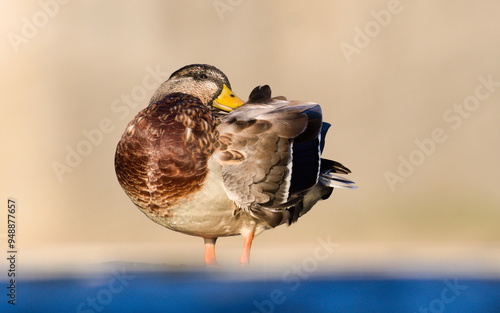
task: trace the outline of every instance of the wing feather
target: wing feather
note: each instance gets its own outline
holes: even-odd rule
[[[292,173],[292,153],[294,139],[307,132],[313,134],[307,136],[318,136],[320,123],[311,122],[310,115],[321,118],[321,110],[318,104],[314,103],[298,101],[289,101],[281,99],[270,99],[262,103],[248,103],[226,116],[218,127],[221,137],[228,138],[226,145],[216,153],[222,166],[223,178],[225,189],[229,197],[239,207],[247,210],[263,206],[270,207],[282,205],[288,202]],[[228,161],[227,155],[241,155],[241,158],[231,158],[231,162]],[[258,96],[253,98],[261,100]]]

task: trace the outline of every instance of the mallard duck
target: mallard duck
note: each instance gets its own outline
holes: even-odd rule
[[[337,175],[350,173],[349,169],[337,162],[320,158],[329,124],[322,122],[321,108],[316,102],[290,101],[283,97],[271,98],[271,89],[267,86],[255,87],[246,103],[233,93],[228,79],[222,71],[210,65],[192,64],[177,70],[155,92],[148,105],[128,125],[117,146],[115,157],[115,169],[119,183],[135,205],[151,220],[169,229],[190,235],[202,237],[205,243],[205,264],[216,263],[215,244],[218,237],[243,235],[244,246],[240,262],[248,264],[253,237],[266,230],[281,225],[294,223],[320,200],[328,198],[334,187],[355,188],[353,182]]]

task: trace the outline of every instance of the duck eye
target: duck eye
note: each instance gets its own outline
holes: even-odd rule
[[[205,74],[201,74],[198,76],[202,79],[206,79],[209,77]]]

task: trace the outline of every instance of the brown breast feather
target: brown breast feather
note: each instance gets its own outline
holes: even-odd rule
[[[167,96],[161,101],[151,104],[137,115],[129,124],[126,131],[119,142],[115,159],[115,164],[118,180],[123,188],[135,204],[144,210],[164,216],[168,215],[168,207],[176,203],[181,199],[199,190],[208,174],[207,161],[214,151],[218,135],[215,129],[216,123],[209,109],[196,98],[185,94],[172,94]]]

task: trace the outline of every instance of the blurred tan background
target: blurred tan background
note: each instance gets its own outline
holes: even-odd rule
[[[500,37],[500,1],[385,1],[241,1],[233,0],[120,2],[43,0],[22,2],[6,1],[1,2],[1,65],[1,202],[12,196],[18,200],[18,237],[21,262],[38,266],[113,261],[153,262],[171,264],[202,264],[203,240],[173,232],[154,224],[134,207],[116,181],[113,165],[115,147],[129,120],[146,105],[155,88],[174,71],[189,63],[207,63],[217,66],[229,76],[234,92],[244,99],[255,85],[269,84],[275,93],[291,98],[315,101],[322,104],[325,120],[332,123],[324,156],[342,162],[354,172],[348,176],[360,186],[356,191],[339,190],[295,224],[263,233],[254,243],[252,258],[255,264],[278,266],[300,261],[310,255],[322,237],[338,244],[337,253],[329,262],[333,266],[344,264],[364,269],[410,263],[414,265],[471,264],[472,269],[498,265],[500,241]],[[218,243],[219,262],[236,265],[240,253],[241,237],[221,238]],[[6,235],[6,222],[0,224],[3,254]],[[67,156],[79,148],[86,156]],[[1,222],[6,217],[6,204],[1,207]],[[91,145],[85,134],[94,135]]]

